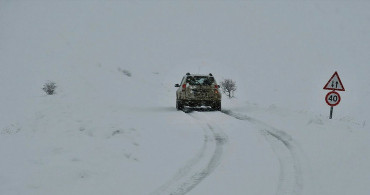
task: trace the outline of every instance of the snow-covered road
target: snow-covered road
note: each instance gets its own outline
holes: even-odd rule
[[[220,163],[222,158],[225,144],[228,142],[228,138],[222,130],[215,128],[204,119],[206,119],[197,113],[190,113],[189,115],[195,120],[199,123],[204,132],[204,143],[201,149],[197,153],[193,159],[189,160],[187,164],[179,169],[179,170],[171,180],[159,188],[154,194],[165,194],[182,195],[186,194],[190,191],[205,179],[208,175],[212,173]]]
[[[203,129],[204,135],[204,144],[196,154],[194,158],[189,160],[185,166],[180,168],[174,176],[157,190],[152,194],[176,194],[180,195],[189,194],[210,193],[211,190],[215,193],[220,193],[220,186],[225,190],[225,183],[224,176],[218,174],[217,168],[220,164],[223,170],[238,166],[237,172],[232,175],[246,174],[239,179],[237,177],[232,179],[235,184],[229,186],[224,193],[241,194],[252,191],[260,193],[265,189],[275,189],[272,193],[277,195],[288,194],[293,194],[297,195],[301,194],[303,186],[303,176],[301,160],[300,149],[293,139],[285,132],[274,128],[256,119],[238,114],[228,110],[220,112],[204,112],[194,111],[187,114]],[[257,170],[259,174],[254,175],[249,172],[245,172],[250,165],[247,163],[240,165],[241,159],[246,159],[250,161],[254,156],[250,155],[254,153],[273,155],[269,161],[260,162]],[[270,181],[265,183],[265,185],[250,185],[250,182],[259,177],[270,178]],[[265,139],[264,144],[258,143],[243,151],[244,145],[250,145],[246,142],[256,143],[252,141],[261,136]],[[241,138],[239,133],[242,132],[246,133],[242,140],[235,139],[234,135],[235,131],[239,134],[238,138]],[[210,183],[206,181],[210,175],[217,180]],[[235,125],[225,126],[226,123],[241,124],[236,126]],[[265,171],[272,167],[279,169],[272,171]],[[245,153],[243,154],[235,153],[235,150]],[[278,166],[275,164],[269,166],[269,163],[275,163],[278,162]],[[248,153],[252,147],[253,151]],[[194,188],[200,188],[193,191]],[[266,185],[272,186],[267,188]],[[204,185],[201,183],[209,183]],[[275,174],[278,170],[278,175]]]
[[[266,140],[270,143],[273,150],[275,152],[280,164],[280,171],[279,175],[278,188],[276,192],[277,195],[286,194],[294,194],[296,195],[301,194],[304,185],[303,180],[302,163],[300,149],[296,142],[292,138],[289,134],[281,130],[276,129],[265,123],[254,118],[235,113],[229,110],[225,110],[222,112],[237,119],[247,121],[255,125],[257,129],[261,131],[265,136]]]
[[[185,113],[169,107],[135,107],[115,108],[105,115],[97,115],[91,112],[77,114],[76,109],[57,104],[52,100],[52,104],[59,105],[53,108],[41,109],[26,126],[9,126],[6,131],[2,131],[0,152],[4,157],[1,162],[2,172],[0,190],[6,194],[48,194],[57,190],[56,194],[99,194],[103,193],[116,194],[182,195],[215,194],[225,194],[242,195],[246,194],[307,195],[322,191],[330,192],[337,189],[329,188],[347,177],[337,168],[348,165],[336,161],[337,167],[321,169],[317,164],[334,162],[332,158],[343,158],[335,155],[325,157],[329,152],[310,144],[320,138],[307,136],[308,128],[317,128],[320,121],[309,119],[308,127],[300,126],[305,115],[294,116],[289,114],[289,120],[280,116],[278,121],[272,120],[272,111],[260,113],[266,118],[260,117],[251,107],[247,113],[241,109],[226,108],[221,112],[196,111]],[[328,177],[327,172],[338,171],[338,179],[322,181],[321,177]],[[364,143],[366,135],[357,138],[349,135],[347,139],[356,139],[359,144]],[[325,125],[329,129],[338,130],[339,126]],[[365,170],[367,164],[359,164],[359,170]],[[293,124],[278,124],[282,121],[289,121]],[[362,186],[358,191],[366,191],[366,187]],[[343,123],[353,128],[358,125]],[[354,151],[355,146],[350,146],[348,150]],[[362,172],[361,177],[366,178],[366,172]],[[301,132],[298,127],[307,128]],[[361,182],[351,187],[361,186]],[[320,144],[326,143],[320,140]],[[320,159],[314,156],[320,155]]]

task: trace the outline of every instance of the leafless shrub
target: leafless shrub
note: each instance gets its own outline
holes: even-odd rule
[[[236,91],[236,85],[235,81],[234,81],[230,79],[225,79],[225,80],[221,82],[221,84],[222,92],[224,93],[230,98],[234,97],[234,91]]]
[[[42,91],[45,91],[47,95],[51,95],[55,94],[55,90],[57,86],[56,87],[56,83],[52,81],[47,81],[49,82],[45,83],[42,89],[44,90]]]

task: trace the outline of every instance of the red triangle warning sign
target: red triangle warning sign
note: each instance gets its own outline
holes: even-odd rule
[[[324,87],[323,89],[328,90],[332,90],[345,91],[345,89],[337,72],[335,72]]]

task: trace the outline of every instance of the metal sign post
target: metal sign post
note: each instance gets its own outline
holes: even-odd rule
[[[333,111],[333,106],[331,106],[330,110],[330,114],[329,119],[332,119]]]
[[[340,102],[341,98],[339,94],[335,90],[341,91],[345,91],[345,89],[343,85],[337,72],[335,72],[324,87],[323,89],[328,90],[333,90],[326,95],[325,99],[326,103],[330,106],[330,114],[329,119],[332,119],[333,113],[333,107],[338,105]]]

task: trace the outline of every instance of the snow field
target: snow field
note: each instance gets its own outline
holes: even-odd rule
[[[369,79],[369,3],[364,1],[338,2],[209,2],[69,1],[42,1],[0,1],[0,194],[73,194],[130,194],[134,195],[181,194],[234,194],[278,194],[310,195],[315,194],[369,194],[370,160],[369,106],[365,98],[370,94]],[[175,110],[175,85],[186,72],[195,73],[213,73],[218,82],[226,78],[235,79],[238,88],[234,100],[223,99],[223,112],[192,112],[188,114]],[[341,93],[342,101],[334,110],[334,119],[328,120],[329,109],[324,100],[326,92],[322,88],[334,71],[338,71],[346,91]],[[46,96],[41,88],[48,79],[57,83],[56,95]]]

